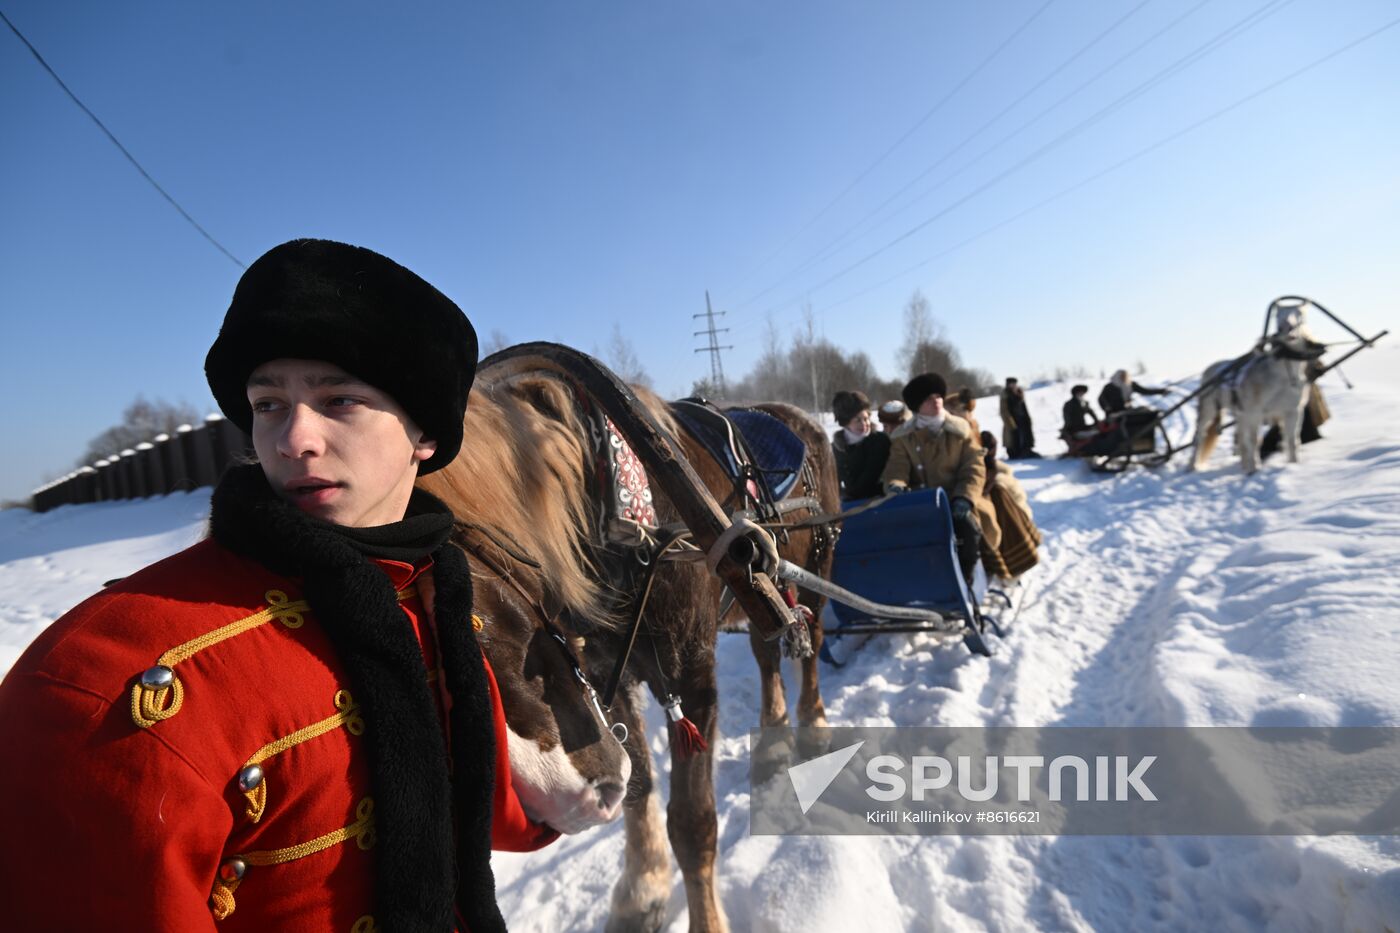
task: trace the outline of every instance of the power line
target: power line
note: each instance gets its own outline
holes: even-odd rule
[[[1153,0],[1143,0],[1054,68],[937,160],[831,240],[777,281],[741,304],[739,310],[762,297],[818,262],[831,257],[864,225],[912,187],[960,151],[1017,106],[1049,82]],[[1103,71],[1049,108],[1053,109],[1082,90],[1098,77],[1147,44],[1143,43]],[[1187,16],[1210,0],[1200,0],[1197,6],[1188,11]],[[1148,43],[1167,30],[1163,29],[1148,40]],[[1003,142],[1015,135],[1003,137]]]
[[[940,110],[997,57],[1056,1],[1047,0],[971,71],[967,74],[912,126],[862,171],[829,202],[755,266],[750,274],[756,273],[829,211]],[[772,288],[742,301],[740,307],[748,305],[767,292]]]
[[[191,225],[210,243],[241,269],[246,269],[246,265],[236,257],[197,222],[149,173],[91,110],[83,103],[57,74],[33,45],[1,11],[0,18],[30,51],[33,56],[69,97],[98,127],[155,190]]]
[[[921,231],[977,196],[990,189],[1139,97],[1152,88],[1185,69],[1255,26],[1294,0],[1270,0],[1214,37],[1068,129],[1023,158],[902,233],[804,291],[808,293],[829,285]],[[979,162],[985,152],[972,160],[956,174]],[[771,311],[797,300],[791,298],[767,310]]]
[[[1168,135],[997,223],[875,284],[826,306],[826,310],[836,308],[959,250],[1025,217],[1162,148],[1343,54],[1386,31],[1400,25],[1400,17],[1388,22],[1340,47]]]

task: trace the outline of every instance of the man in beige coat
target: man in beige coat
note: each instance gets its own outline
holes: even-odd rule
[[[892,492],[928,487],[942,487],[950,497],[960,562],[965,577],[970,581],[982,544],[994,550],[1000,545],[1001,533],[992,505],[983,494],[985,467],[979,442],[966,421],[946,412],[943,406],[947,388],[943,377],[932,372],[915,376],[902,390],[904,401],[915,417],[891,433],[891,452],[881,478],[886,490]]]

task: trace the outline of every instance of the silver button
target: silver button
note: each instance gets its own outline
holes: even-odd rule
[[[165,688],[170,687],[174,679],[173,669],[163,665],[156,665],[146,670],[141,676],[140,681],[142,686],[153,689]]]
[[[242,858],[231,858],[222,863],[219,869],[219,879],[227,884],[241,880],[245,876],[247,865]]]
[[[264,776],[263,770],[257,763],[246,767],[239,772],[237,778],[240,791],[245,793],[257,788],[263,782]]]

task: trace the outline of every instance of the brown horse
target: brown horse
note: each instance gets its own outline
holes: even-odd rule
[[[602,684],[627,646],[626,616],[642,575],[636,552],[602,545],[594,531],[599,507],[592,452],[573,390],[549,375],[531,374],[493,381],[489,368],[480,375],[467,410],[463,451],[454,463],[419,482],[447,502],[459,518],[490,527],[490,535],[462,527],[462,542],[472,556],[485,649],[497,672],[511,732],[512,769],[535,768],[554,774],[564,802],[527,801],[532,816],[568,832],[609,818],[618,770],[610,763],[618,745],[584,692],[558,667],[565,655],[542,625],[545,618],[559,618],[588,678]],[[719,623],[720,583],[701,563],[669,561],[658,569],[641,629],[613,708],[630,732],[626,741],[626,866],[613,894],[609,929],[657,929],[671,892],[667,834],[684,876],[692,931],[727,928],[715,891],[717,836],[712,757],[718,701],[715,646]],[[673,745],[671,790],[664,835],[642,719],[641,683],[660,700],[675,696],[708,748],[686,756]],[[813,469],[797,488],[829,508],[836,507],[835,467],[825,439],[800,411],[782,406],[768,410],[799,432],[808,447]],[[653,416],[680,441],[712,493],[722,500],[732,487],[716,463],[679,433],[660,399],[643,391],[638,394]],[[752,637],[764,679],[763,724],[787,722],[775,646]],[[829,567],[831,548],[819,531],[791,534],[783,555],[821,574]],[[814,658],[805,662],[799,718],[804,724],[824,724]],[[676,509],[658,491],[656,503],[661,524],[677,521]],[[819,617],[820,601],[803,600]],[[553,680],[543,671],[554,664]]]
[[[618,710],[632,734],[633,774],[625,804],[626,848],[623,874],[613,893],[608,930],[655,930],[661,926],[669,897],[671,872],[666,837],[682,869],[692,931],[727,929],[727,923],[716,893],[717,822],[713,782],[713,758],[708,750],[686,757],[672,744],[670,793],[664,834],[644,733],[635,681],[644,682],[658,699],[673,692],[712,748],[718,711],[715,645],[720,625],[721,582],[701,564],[674,564],[659,579],[647,611],[646,629],[656,648],[641,647],[633,653],[628,671],[635,680],[619,696]],[[835,459],[823,433],[801,410],[780,403],[757,406],[791,428],[807,446],[807,466],[788,498],[815,498],[826,513],[840,510]],[[760,724],[767,726],[788,724],[778,644],[764,641],[751,625],[749,639],[761,672],[762,702]],[[829,575],[835,537],[827,526],[817,526],[780,535],[779,555],[818,575]],[[686,457],[713,496],[731,511],[741,507],[726,471],[688,431],[676,433]],[[798,719],[803,726],[825,726],[826,720],[818,686],[816,649],[821,645],[821,627],[811,625],[814,652],[803,660]],[[825,598],[803,593],[800,601],[819,619]],[[663,524],[672,520],[668,503],[658,496],[658,513]],[[797,510],[787,517],[797,522],[812,510]],[[609,638],[604,655],[617,651],[616,638]],[[655,397],[641,393],[651,409],[659,407]]]

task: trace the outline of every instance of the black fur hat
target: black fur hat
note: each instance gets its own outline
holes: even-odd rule
[[[931,395],[947,396],[947,387],[946,380],[941,375],[934,373],[924,373],[916,376],[905,385],[901,392],[902,397],[910,412],[917,412],[922,403]]]
[[[838,391],[834,396],[832,402],[832,410],[838,425],[844,426],[863,412],[870,408],[870,399],[863,393],[855,389],[854,391]]]
[[[477,363],[478,347],[474,328],[457,305],[416,274],[372,250],[327,240],[297,239],[273,248],[252,264],[240,279],[218,336],[205,361],[206,376],[217,403],[229,420],[251,435],[253,418],[246,394],[247,379],[260,364],[283,358],[329,361],[390,395],[437,445],[436,453],[418,467],[421,476],[453,461],[462,443],[462,422]]]

